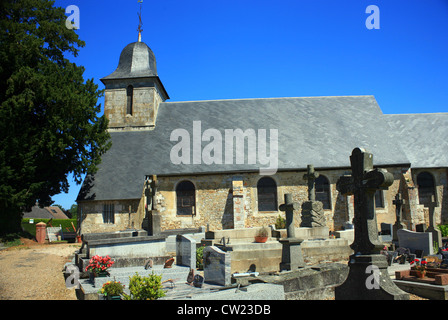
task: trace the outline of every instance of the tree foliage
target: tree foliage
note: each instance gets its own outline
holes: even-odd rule
[[[0,179],[0,234],[20,225],[21,212],[38,202],[43,206],[52,204],[51,197],[56,194],[68,191],[67,173],[72,173],[76,182],[80,183],[84,174],[88,172],[95,172],[101,156],[110,146],[106,118],[97,116],[101,109],[97,101],[103,93],[91,78],[85,81],[83,77],[84,68],[69,61],[65,56],[70,54],[76,57],[79,49],[85,45],[74,31],[66,28],[65,23],[66,18],[64,8],[56,8],[53,1],[43,0],[10,0],[0,2]]]

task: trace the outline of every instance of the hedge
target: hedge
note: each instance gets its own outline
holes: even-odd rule
[[[50,224],[54,227],[58,227],[61,226],[63,231],[69,232],[74,232],[73,227],[71,223],[77,228],[77,219],[52,219]],[[24,218],[21,223],[23,230],[28,232],[32,235],[35,236],[36,232],[36,224],[40,222],[43,222],[47,224],[47,226],[51,226],[48,223],[50,219],[40,219],[34,218],[34,223],[29,223],[30,218]]]

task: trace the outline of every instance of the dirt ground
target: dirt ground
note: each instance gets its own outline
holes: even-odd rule
[[[66,289],[62,270],[65,263],[71,261],[71,257],[74,256],[74,252],[80,248],[81,244],[39,244],[32,240],[26,239],[22,239],[23,245],[0,250],[0,300],[76,300],[75,289]]]
[[[35,241],[22,238],[23,245],[0,250],[0,300],[77,300],[75,290],[66,288],[62,270],[65,263],[71,261],[75,251],[79,249],[82,244],[39,244]],[[412,294],[410,296],[410,300],[428,300]]]

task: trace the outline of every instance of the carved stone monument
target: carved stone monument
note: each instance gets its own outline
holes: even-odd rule
[[[406,225],[402,221],[402,208],[405,203],[405,201],[402,197],[400,193],[397,193],[394,200],[393,199],[393,203],[396,207],[396,221],[394,225],[393,226],[393,235],[392,240],[394,241],[398,241],[397,231],[403,229],[407,229]]]
[[[435,227],[435,208],[438,207],[438,204],[433,194],[433,196],[431,196],[431,200],[427,205],[427,206],[429,210],[429,219],[430,225],[426,230],[426,232],[432,233],[432,237],[434,242],[437,242],[438,247],[442,247],[442,235],[440,230],[436,228]]]
[[[145,210],[145,217],[143,220],[142,226],[148,233],[148,235],[159,235],[161,232],[161,216],[155,206],[156,200],[156,194],[158,186],[157,175],[147,175],[145,178],[145,197],[146,201]]]
[[[232,186],[233,208],[233,228],[245,228],[244,204],[243,189],[243,180],[241,176],[237,176],[232,178]]]
[[[308,168],[307,174],[304,175],[303,178],[308,181],[308,201],[303,202],[302,207],[302,216],[301,227],[325,227],[325,218],[324,214],[323,205],[321,201],[316,201],[315,194],[315,181],[320,175],[314,171],[313,165],[308,165],[307,170]]]
[[[295,270],[298,268],[306,266],[303,259],[302,251],[300,246],[304,239],[295,238],[294,214],[294,210],[297,210],[299,208],[299,204],[292,201],[292,194],[284,194],[285,203],[279,206],[280,211],[285,211],[286,219],[287,238],[279,240],[280,243],[282,243],[282,260],[280,264],[280,271],[285,270]]]
[[[335,300],[408,300],[410,295],[397,287],[390,278],[387,271],[388,264],[386,256],[380,254],[382,245],[378,238],[378,232],[375,208],[374,195],[377,190],[387,190],[394,180],[393,175],[386,170],[373,168],[373,155],[362,148],[355,148],[350,157],[352,171],[351,175],[340,177],[337,183],[337,190],[343,194],[353,194],[355,203],[354,222],[354,230],[355,234],[354,241],[351,246],[355,253],[349,257],[349,273],[345,283],[335,288]]]

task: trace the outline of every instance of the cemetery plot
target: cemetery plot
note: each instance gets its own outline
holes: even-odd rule
[[[448,284],[448,269],[433,268],[429,268],[426,272],[425,277],[421,278],[418,277],[418,271],[412,269],[410,270],[396,271],[395,276],[396,280],[400,280],[417,282],[443,286]]]

